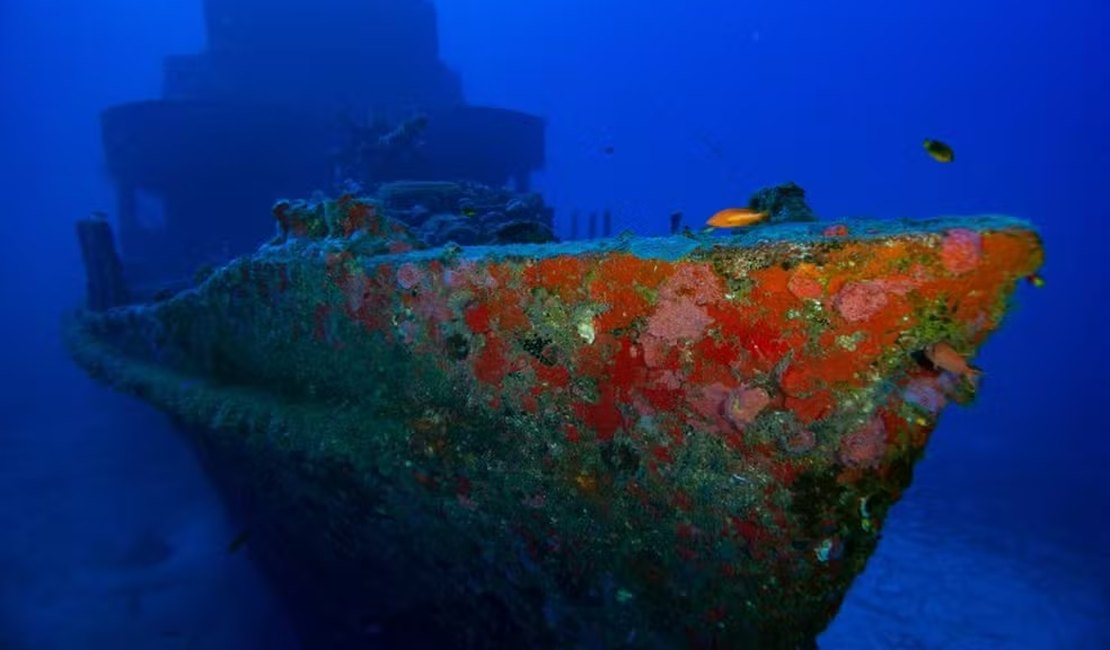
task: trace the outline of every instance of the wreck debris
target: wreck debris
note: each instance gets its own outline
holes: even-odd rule
[[[99,212],[77,222],[76,228],[86,275],[86,307],[93,311],[101,311],[127,303],[130,297],[123,277],[122,268],[117,254],[111,227],[105,214]]]

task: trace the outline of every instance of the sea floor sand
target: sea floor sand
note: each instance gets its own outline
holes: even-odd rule
[[[881,543],[849,593],[840,613],[819,640],[822,650],[922,650],[1039,649],[1098,650],[1110,648],[1110,518],[1110,479],[1097,470],[1095,459],[1066,458],[1067,452],[1031,451],[1019,444],[996,448],[961,444],[959,433],[941,428],[930,445],[930,454],[916,467],[914,484],[888,518]],[[1093,471],[1075,471],[1085,466]]]
[[[135,400],[114,394],[80,377],[61,382],[56,403],[27,405],[0,428],[0,576],[0,644],[2,650],[223,649],[292,650],[295,646],[283,612],[245,553],[227,554],[228,545],[237,532],[187,444],[171,431],[165,417]]]

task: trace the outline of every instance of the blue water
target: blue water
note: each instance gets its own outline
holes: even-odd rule
[[[548,163],[535,182],[555,207],[563,234],[571,209],[612,208],[616,228],[661,234],[673,209],[700,216],[742,201],[757,187],[794,179],[806,188],[813,207],[825,217],[1006,213],[1034,221],[1045,235],[1045,289],[1022,288],[1017,309],[977,359],[988,373],[976,405],[946,412],[912,488],[893,513],[878,551],[820,644],[825,648],[1110,648],[1110,424],[1105,411],[1110,356],[1105,329],[1110,283],[1105,257],[1110,234],[1110,5],[1102,0],[843,2],[684,0],[444,0],[437,2],[441,57],[462,76],[468,101],[529,111],[547,117]],[[246,554],[225,553],[240,524],[226,513],[189,450],[157,413],[89,382],[66,360],[57,337],[57,314],[82,300],[83,278],[72,223],[92,209],[114,210],[114,195],[101,158],[97,112],[111,104],[159,96],[163,55],[199,51],[204,45],[200,0],[0,0],[0,186],[3,190],[0,293],[0,649],[292,648],[286,617]],[[958,157],[952,165],[937,165],[920,148],[925,136],[949,141]]]

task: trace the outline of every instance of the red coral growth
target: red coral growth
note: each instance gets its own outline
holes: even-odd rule
[[[765,559],[769,550],[769,546],[773,541],[773,537],[770,532],[751,519],[743,519],[735,515],[728,515],[728,526],[724,534],[734,537],[738,537],[743,540],[750,554],[758,561]]]
[[[783,373],[778,386],[789,396],[805,396],[815,389],[817,385],[816,377],[811,373],[807,371],[805,366],[806,360],[796,359],[789,365]]]
[[[694,344],[695,361],[700,365],[717,364],[727,367],[735,366],[740,361],[741,350],[735,342],[727,338],[716,339],[712,337],[705,337]]]
[[[694,366],[689,376],[690,381],[702,384],[721,383],[729,384],[733,383],[738,373],[734,369],[738,364],[726,364],[715,358],[702,356],[699,352],[697,344],[694,349]]]
[[[615,290],[609,291],[603,303],[607,309],[595,317],[594,322],[595,331],[610,332],[629,327],[636,318],[644,314],[650,306],[646,298],[629,287],[622,290]]]
[[[792,462],[786,461],[775,462],[770,464],[770,473],[779,485],[789,487],[797,478],[801,472],[801,466]],[[784,523],[779,522],[781,526]]]
[[[982,252],[982,240],[979,233],[968,229],[953,229],[948,232],[941,244],[940,258],[945,269],[950,273],[959,275],[974,270],[979,264]]]
[[[644,360],[639,348],[628,339],[619,339],[620,348],[614,356],[612,368],[609,375],[610,382],[618,390],[621,397],[628,398],[633,388],[642,384],[646,377],[647,371]]]
[[[479,303],[467,308],[464,313],[464,321],[472,332],[479,333],[484,333],[490,331],[490,312],[487,305]]]
[[[509,290],[498,294],[496,299],[487,303],[490,311],[490,317],[497,322],[499,328],[506,331],[518,331],[530,329],[530,322],[520,302],[520,296],[517,292]]]
[[[607,332],[627,327],[639,316],[645,315],[651,305],[641,289],[652,289],[658,286],[672,265],[653,260],[647,260],[626,254],[615,254],[607,257],[598,262],[589,290],[591,299],[606,306],[607,310],[596,317],[594,325],[598,331]]]
[[[619,346],[615,338],[609,334],[597,334],[593,345],[580,345],[575,348],[575,359],[574,368],[577,375],[593,378],[602,378],[607,374],[612,355]]]
[[[886,451],[886,429],[882,418],[877,416],[871,420],[860,429],[847,435],[842,438],[838,454],[839,460],[844,464],[854,468],[867,468],[876,466],[881,460]]]
[[[614,290],[619,291],[630,290],[637,286],[646,289],[656,289],[663,280],[671,275],[673,268],[672,264],[658,260],[640,258],[630,254],[610,254],[597,263],[596,279],[590,285],[591,298],[604,301],[605,294]]]
[[[486,273],[490,277],[490,281],[487,286],[492,289],[508,289],[514,284],[515,276],[514,268],[506,264],[489,264],[486,268]]]
[[[807,364],[807,371],[812,374],[821,385],[834,386],[841,383],[856,384],[860,381],[857,375],[867,369],[874,357],[863,353],[858,348],[854,351],[836,347],[830,347],[824,356],[811,359]]]
[[[756,270],[750,273],[751,279],[755,281],[755,291],[761,293],[773,296],[780,296],[787,293],[789,281],[791,276],[790,272],[779,266],[771,266]]]
[[[669,447],[658,445],[652,448],[651,451],[653,458],[660,463],[670,463],[674,461]]]
[[[706,310],[697,304],[693,298],[687,297],[683,297],[671,300],[662,301],[656,310],[648,320],[648,332],[652,335],[670,342],[675,342],[681,339],[691,339],[699,337],[712,321]]]
[[[823,288],[810,270],[802,268],[796,271],[791,277],[788,283],[788,289],[797,299],[817,299],[821,297],[823,293]]]
[[[533,359],[533,368],[538,379],[541,384],[545,384],[551,387],[561,388],[566,386],[569,382],[570,378],[569,370],[563,366],[549,366]]]
[[[835,406],[835,401],[830,393],[826,391],[818,391],[807,397],[799,397],[787,396],[785,400],[785,407],[793,412],[798,419],[804,426],[828,416]]]
[[[341,212],[337,224],[340,234],[345,237],[349,237],[356,232],[363,231],[369,231],[376,214],[375,206],[363,200],[356,199],[353,195],[343,194],[337,201],[337,206]]]
[[[612,389],[603,389],[600,400],[596,403],[579,402],[573,406],[578,417],[595,431],[598,442],[607,442],[613,439],[616,432],[623,424],[623,418],[615,403]]]
[[[751,353],[750,357],[756,369],[762,371],[768,371],[776,365],[789,348],[782,340],[780,333],[782,329],[776,330],[769,325],[756,322],[752,322],[743,325],[733,332],[742,347]]]
[[[640,391],[654,409],[665,413],[674,411],[678,406],[682,392],[672,389],[653,387],[644,387]]]
[[[523,275],[525,284],[531,287],[542,287],[566,302],[575,299],[582,291],[585,272],[583,262],[580,258],[574,256],[567,255],[541,259],[524,269]]]
[[[755,320],[757,316],[732,303],[719,303],[706,306],[707,311],[717,326],[717,330],[724,339],[735,342],[742,350],[748,352],[747,359],[753,366],[752,370],[765,371],[773,367],[782,357],[789,348],[781,341],[781,332],[785,330],[785,322],[776,328],[774,323]]]
[[[577,426],[571,423],[566,423],[564,426],[565,439],[570,443],[577,443],[581,440],[581,436]]]
[[[843,318],[853,322],[867,320],[883,309],[887,303],[886,289],[882,283],[877,281],[863,281],[859,282],[850,282],[844,285],[836,295],[834,299],[834,306]]]
[[[484,383],[500,387],[502,381],[509,370],[505,355],[508,348],[503,341],[489,334],[485,339],[485,344],[476,356],[473,365],[475,376]]]

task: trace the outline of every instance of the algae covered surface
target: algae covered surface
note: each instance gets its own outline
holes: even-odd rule
[[[904,489],[945,404],[973,399],[976,378],[934,367],[922,351],[939,342],[968,357],[1003,320],[1015,284],[1035,272],[1041,261],[1040,240],[1027,224],[1004,217],[773,225],[729,237],[620,238],[587,243],[427,249],[367,200],[345,197],[324,203],[282,202],[276,210],[280,233],[272,242],[212,273],[202,284],[160,303],[76,314],[66,324],[71,353],[89,372],[164,409],[195,430],[198,443],[233,480],[253,492],[268,529],[318,582],[322,615],[347,622],[350,609],[387,619],[417,610],[455,642],[495,646],[806,647],[827,624],[877,543],[883,520]],[[338,622],[330,629],[346,643],[360,633],[359,625]]]

